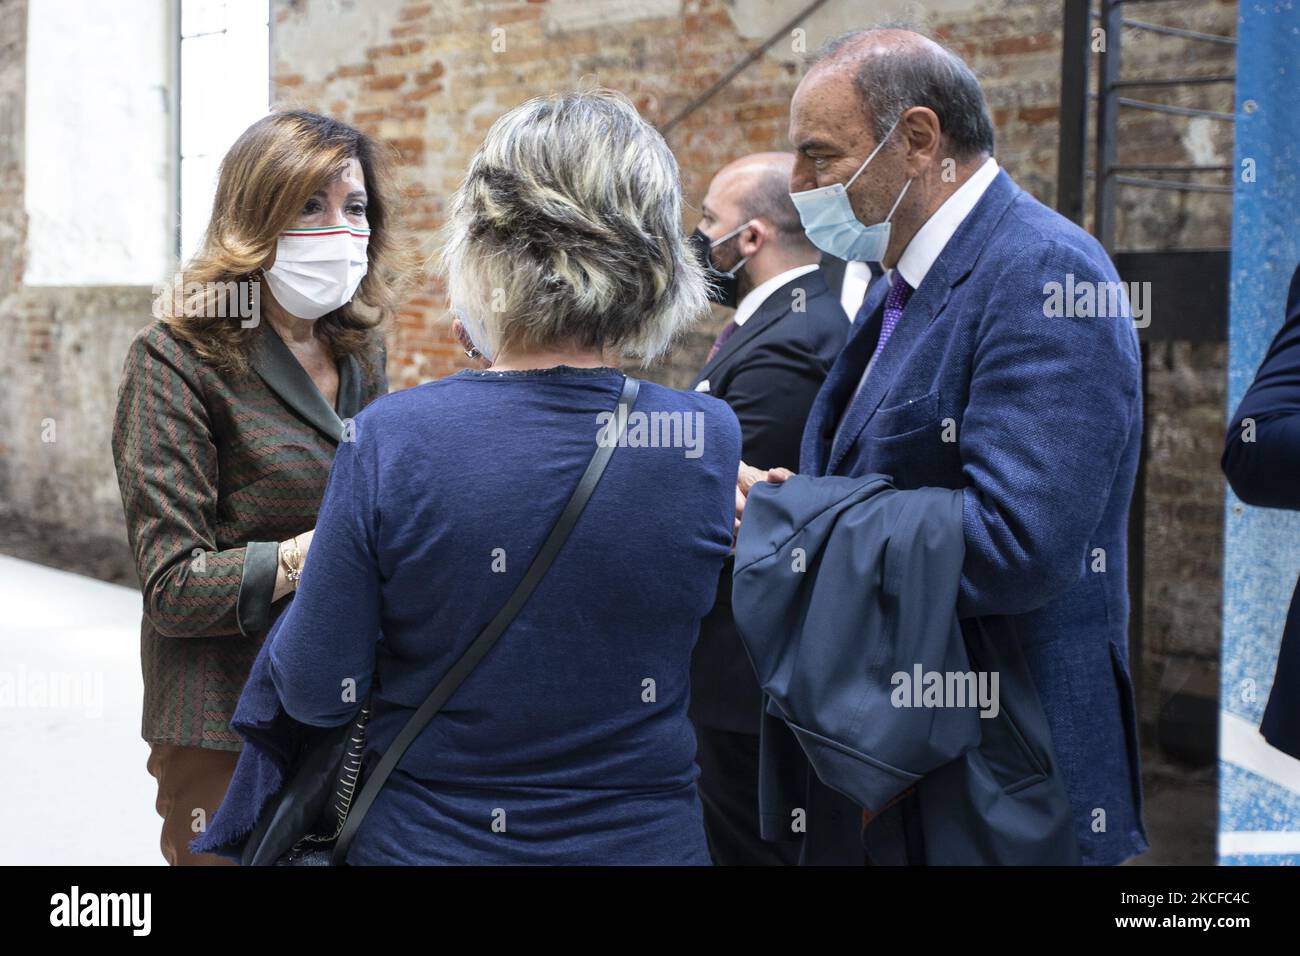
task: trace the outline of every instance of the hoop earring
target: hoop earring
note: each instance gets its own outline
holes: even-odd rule
[[[254,309],[260,300],[260,296],[254,287],[260,285],[262,277],[262,270],[259,268],[249,274],[247,280],[248,294],[247,311],[251,317]]]

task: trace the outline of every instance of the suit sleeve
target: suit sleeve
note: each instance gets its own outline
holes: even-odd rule
[[[1077,582],[1084,572],[1090,541],[1109,502],[1119,465],[1140,414],[1140,361],[1130,316],[1087,317],[1049,316],[1047,282],[1063,283],[1073,273],[1075,285],[1113,281],[1098,263],[1079,250],[1047,240],[1025,248],[1001,270],[982,321],[972,360],[970,395],[957,437],[966,485],[963,491],[963,525],[966,548],[958,605],[960,616],[1026,613],[1047,604]]]
[[[782,467],[797,471],[802,436],[805,421],[828,370],[827,362],[800,339],[785,338],[758,345],[746,357],[727,383],[725,397],[740,423],[742,438],[742,458],[747,463],[761,468]]]
[[[237,548],[217,549],[215,533],[218,504],[218,455],[195,360],[160,328],[138,335],[128,350],[114,420],[112,446],[131,548],[142,588],[146,615],[160,634],[171,637],[201,637],[241,634],[249,636],[265,629],[269,621],[278,555],[278,542],[251,542]]]
[[[1234,493],[1245,503],[1262,507],[1300,509],[1300,393],[1300,268],[1291,279],[1285,323],[1274,339],[1265,358],[1230,422],[1221,463],[1223,471]]]
[[[374,469],[371,443],[367,442],[366,418],[358,418],[354,441],[339,443],[314,533],[294,599],[268,635],[270,673],[285,710],[293,719],[312,726],[336,726],[350,721],[369,694],[381,624],[381,601],[377,551],[375,547]]]

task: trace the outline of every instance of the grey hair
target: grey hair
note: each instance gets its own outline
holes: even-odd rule
[[[701,267],[688,246],[681,227],[681,193],[677,162],[660,134],[641,118],[626,96],[606,89],[536,97],[499,117],[472,158],[465,179],[452,198],[439,263],[453,305],[483,324],[491,348],[545,348],[569,341],[586,348],[607,349],[647,365],[666,351],[679,332],[708,312],[707,284]]]
[[[935,41],[922,44],[875,51],[856,60],[858,67],[854,81],[877,143],[882,140],[906,110],[919,105],[933,110],[956,158],[963,159],[994,151],[994,129],[979,83],[974,73],[958,55]],[[889,30],[906,30],[925,36],[910,26],[893,24],[843,34],[828,41],[813,55],[810,66],[842,59],[854,59],[855,50],[873,34]]]

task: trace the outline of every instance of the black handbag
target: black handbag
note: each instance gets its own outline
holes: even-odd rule
[[[552,530],[507,602],[444,676],[394,739],[357,795],[356,790],[365,748],[365,731],[370,712],[370,700],[351,723],[335,728],[306,728],[283,786],[264,811],[242,849],[241,865],[327,865],[343,865],[353,837],[376,796],[408,748],[496,642],[531,596],[575,525],[623,435],[629,411],[635,403],[640,382],[626,375],[615,416],[600,434],[596,451]]]

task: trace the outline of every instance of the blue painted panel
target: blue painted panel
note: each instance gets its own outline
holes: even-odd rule
[[[1236,125],[1229,339],[1229,415],[1233,412],[1282,322],[1287,285],[1300,257],[1300,82],[1300,7],[1292,3],[1242,1],[1239,13],[1236,100]],[[1286,611],[1300,568],[1300,515],[1245,506],[1228,490],[1226,505],[1222,671],[1222,708],[1257,726],[1269,692]],[[1231,744],[1221,751],[1220,832],[1300,831],[1300,799],[1278,799],[1279,793],[1300,793],[1300,776],[1271,782],[1234,766],[1246,755],[1231,753]],[[1296,855],[1224,854],[1220,863],[1296,863]],[[1243,168],[1253,160],[1255,182],[1243,181]]]

